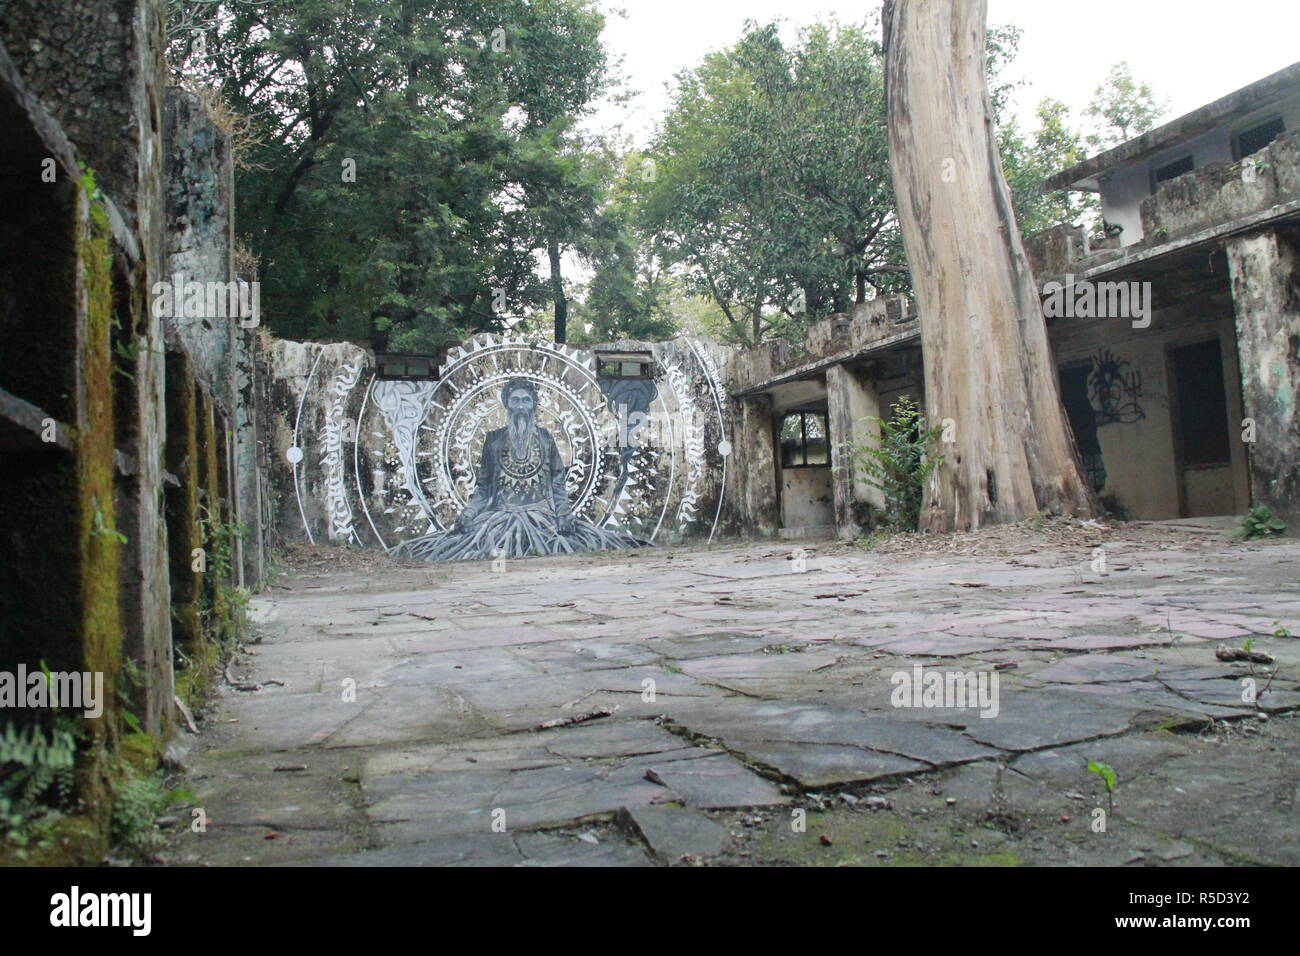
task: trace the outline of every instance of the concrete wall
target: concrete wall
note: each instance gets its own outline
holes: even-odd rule
[[[233,154],[228,135],[216,128],[197,95],[172,86],[166,90],[165,121],[167,172],[167,266],[164,278],[176,295],[176,286],[193,282],[222,286],[236,279],[233,266],[234,230],[234,191]],[[263,577],[268,547],[264,530],[262,469],[257,424],[255,345],[260,315],[234,316],[226,305],[210,314],[180,308],[174,303],[166,325],[193,360],[194,373],[232,424],[231,441],[235,480],[232,486],[234,519],[246,533],[236,542],[236,579],[240,585],[255,586]],[[248,291],[248,305],[255,305],[256,281],[245,285],[243,276],[239,281]]]
[[[159,732],[171,711],[170,607],[162,473],[165,409],[164,339],[161,319],[148,307],[148,293],[162,270],[164,218],[161,104],[164,84],[162,49],[164,7],[161,0],[120,0],[114,3],[55,5],[27,0],[11,0],[0,9],[0,35],[27,83],[70,139],[80,160],[94,171],[96,184],[110,199],[124,222],[122,237],[135,251],[133,270],[115,272],[114,342],[130,352],[116,361],[123,376],[114,378],[114,425],[119,473],[115,491],[119,529],[131,544],[122,554],[120,584],[126,649],[144,677],[136,704],[142,725]]]
[[[1275,115],[1281,114],[1286,132],[1300,129],[1300,92],[1289,97],[1278,105],[1254,111],[1220,127],[1163,150],[1147,159],[1118,167],[1103,174],[1100,181],[1102,214],[1108,222],[1123,226],[1120,241],[1125,246],[1141,241],[1150,234],[1150,223],[1142,218],[1141,203],[1152,195],[1151,178],[1152,171],[1190,154],[1196,171],[1215,163],[1233,164],[1232,141],[1235,134]],[[1161,186],[1167,186],[1177,180],[1172,180]]]
[[[781,468],[781,500],[782,526],[786,529],[828,528],[836,523],[832,484],[832,473],[830,467]]]
[[[1058,368],[1083,364],[1088,367],[1090,399],[1099,422],[1097,430],[1106,477],[1101,496],[1133,518],[1157,519],[1244,512],[1249,497],[1245,453],[1240,441],[1241,393],[1231,301],[1225,282],[1211,294],[1163,304],[1158,296],[1148,329],[1136,329],[1128,318],[1058,319],[1048,329]],[[1177,466],[1169,362],[1170,349],[1218,338],[1223,358],[1231,464],[1225,469],[1192,468],[1181,472]],[[1186,506],[1180,505],[1180,482],[1185,482]]]

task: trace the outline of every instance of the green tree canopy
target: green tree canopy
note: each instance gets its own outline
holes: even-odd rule
[[[1168,101],[1158,101],[1149,83],[1135,81],[1128,64],[1122,61],[1112,65],[1104,82],[1097,87],[1093,99],[1085,110],[1086,114],[1098,127],[1088,138],[1089,146],[1103,151],[1148,131],[1168,112]]]
[[[584,164],[565,154],[565,133],[607,84],[606,55],[599,38],[604,21],[593,0],[285,0],[209,3],[192,0],[179,6],[173,25],[196,19],[202,30],[173,29],[173,58],[190,77],[218,85],[224,100],[249,120],[256,140],[237,179],[237,225],[258,258],[264,310],[272,329],[287,336],[376,339],[396,348],[419,349],[469,332],[500,327],[505,315],[518,314],[548,298],[550,289],[538,277],[538,256],[553,242],[571,242],[592,202]]]

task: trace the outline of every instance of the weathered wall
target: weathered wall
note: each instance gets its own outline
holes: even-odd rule
[[[131,544],[122,553],[120,585],[127,651],[145,677],[134,703],[143,726],[158,732],[169,715],[172,698],[167,550],[162,495],[162,445],[165,432],[163,335],[161,320],[148,308],[148,295],[161,270],[164,220],[161,105],[164,80],[162,56],[163,8],[162,0],[117,0],[111,3],[52,5],[34,0],[8,0],[0,5],[0,34],[24,79],[75,146],[79,159],[94,171],[96,185],[110,198],[124,222],[130,267],[115,271],[113,336],[127,351],[117,359],[123,375],[114,377],[115,443],[120,454],[116,492],[119,528]],[[34,169],[31,182],[40,182]]]
[[[566,489],[577,515],[659,545],[687,537],[711,539],[739,518],[726,507],[734,428],[732,402],[721,379],[728,352],[717,345],[684,339],[655,344],[620,342],[610,348],[653,351],[656,373],[652,380],[600,379],[593,351],[485,334],[451,351],[436,381],[377,381],[371,353],[351,344],[272,342],[269,355],[275,421],[273,458],[282,534],[311,540],[389,548],[426,533],[450,528],[473,494],[485,434],[505,422],[500,390],[511,377],[529,378],[539,389],[537,423],[554,437],[567,470]]]
[[[1216,162],[1160,184],[1156,193],[1141,203],[1142,229],[1148,243],[1173,240],[1205,228],[1268,209],[1276,204],[1300,198],[1300,190],[1295,175],[1300,154],[1300,133],[1292,132],[1278,137],[1270,146],[1235,163]]]
[[[1088,368],[1089,399],[1097,421],[1097,433],[1106,475],[1101,496],[1134,518],[1161,519],[1181,517],[1179,480],[1186,482],[1186,510],[1189,515],[1240,513],[1248,502],[1245,452],[1240,441],[1241,392],[1230,300],[1222,276],[1218,287],[1192,297],[1171,301],[1157,295],[1149,328],[1134,328],[1131,318],[1058,319],[1048,328],[1058,369],[1083,364]],[[1178,469],[1170,379],[1170,350],[1217,338],[1221,348],[1231,461],[1226,469]]]
[[[803,529],[826,528],[835,524],[831,468],[826,465],[781,469],[781,499],[782,527],[788,529]]]
[[[883,492],[862,479],[860,468],[854,461],[853,449],[878,444],[880,430],[878,420],[887,409],[882,409],[875,381],[865,371],[840,364],[827,370],[826,377],[830,447],[832,455],[835,523],[842,537],[852,537],[871,525],[870,507],[883,510],[885,506]]]
[[[1287,523],[1290,535],[1300,533],[1300,322],[1300,248],[1294,235],[1269,230],[1229,240],[1227,249],[1241,362],[1251,372],[1245,378],[1245,414],[1255,422],[1255,441],[1250,447],[1253,503],[1263,505]]]
[[[263,481],[257,434],[254,349],[260,315],[233,315],[233,298],[211,312],[179,307],[177,287],[193,282],[218,285],[237,282],[233,266],[234,232],[234,191],[233,154],[229,137],[213,124],[199,96],[174,86],[166,90],[165,126],[167,149],[167,265],[165,278],[174,296],[166,325],[192,359],[195,375],[231,421],[235,479],[232,485],[234,519],[245,531],[236,542],[236,581],[255,588],[263,577],[267,550],[263,524]],[[246,285],[248,305],[253,305],[252,285]]]

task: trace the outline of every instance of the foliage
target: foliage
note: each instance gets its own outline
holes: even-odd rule
[[[589,207],[583,164],[565,151],[565,131],[607,84],[605,52],[598,39],[604,20],[594,0],[273,0],[263,3],[178,0],[169,25],[172,71],[188,85],[213,85],[233,113],[247,118],[253,145],[237,175],[237,220],[257,258],[263,311],[273,332],[299,338],[369,339],[382,347],[415,350],[504,325],[505,317],[546,301],[550,288],[535,275],[535,253],[573,240]]]
[[[842,454],[848,462],[835,468],[849,470],[855,479],[864,481],[883,492],[886,504],[883,526],[890,531],[913,531],[918,525],[925,482],[933,471],[943,462],[943,456],[929,457],[926,451],[938,438],[942,430],[939,426],[928,428],[918,406],[905,394],[892,406],[890,419],[872,417],[866,420],[877,423],[880,440],[863,443],[847,443]]]
[[[690,294],[711,297],[733,331],[726,339],[751,342],[778,336],[797,341],[809,320],[848,309],[874,295],[909,291],[910,281],[897,224],[888,149],[883,80],[883,56],[876,22],[846,25],[830,20],[806,28],[791,45],[781,41],[777,25],[748,23],[739,42],[678,75],[669,113],[644,158],[652,162],[655,175],[634,187],[635,223],[652,257],[683,277]],[[1005,67],[1014,58],[1020,34],[1013,26],[989,28],[987,69],[992,107],[1000,128],[1000,145],[1016,211],[1024,232],[1085,218],[1094,204],[1086,198],[1041,195],[1042,178],[1081,157],[1079,135],[1068,128],[1065,107],[1048,100],[1039,108],[1040,129],[1028,137],[1006,116],[1014,85],[1001,79]]]
[[[1127,63],[1122,61],[1112,65],[1105,80],[1096,90],[1093,98],[1085,112],[1098,128],[1088,136],[1088,144],[1098,150],[1109,149],[1150,130],[1168,110],[1168,101],[1158,102],[1149,83],[1135,81]]]
[[[1286,523],[1272,516],[1270,509],[1265,506],[1261,505],[1252,507],[1246,512],[1238,528],[1234,530],[1234,537],[1247,540],[1282,535],[1286,529]]]
[[[894,211],[884,115],[882,52],[870,25],[843,26],[832,21],[808,27],[790,47],[779,38],[777,25],[748,23],[741,39],[730,49],[708,55],[699,67],[679,73],[669,114],[645,157],[654,163],[655,176],[637,189],[637,224],[665,266],[680,267],[690,293],[711,296],[730,324],[752,341],[783,334],[795,337],[809,318],[844,310],[868,293],[905,289],[905,269]]]
[[[143,773],[128,771],[115,790],[111,819],[111,835],[115,845],[130,852],[142,853],[157,849],[162,841],[162,835],[155,823],[156,818],[173,804],[194,802],[195,798],[190,792],[182,789],[166,789],[163,773]]]
[[[47,840],[50,827],[59,820],[74,798],[74,769],[79,739],[82,733],[80,722],[75,717],[56,710],[50,715],[48,728],[38,723],[29,724],[20,728],[8,721],[0,733],[0,834],[14,846],[17,856],[22,859],[32,844],[43,845]]]
[[[1076,164],[1087,157],[1081,134],[1069,126],[1069,109],[1059,100],[1045,98],[1039,104],[1036,112],[1038,127],[1029,137],[1022,133],[1014,116],[999,126],[998,135],[1004,169],[1021,233],[1027,235],[1058,225],[1085,224],[1091,233],[1100,226],[1099,202],[1093,194],[1063,190],[1051,193],[1042,192],[1043,181],[1053,174]]]
[[[219,643],[237,637],[243,628],[245,611],[251,597],[249,589],[228,583],[234,569],[236,542],[245,536],[247,529],[241,522],[222,522],[201,504],[199,524],[207,563],[206,567],[211,589],[205,588],[200,596],[200,612],[215,629]],[[213,621],[212,616],[219,611],[220,619]]]

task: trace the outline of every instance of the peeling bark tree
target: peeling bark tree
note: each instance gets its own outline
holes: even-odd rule
[[[927,483],[921,519],[922,530],[970,530],[986,524],[1018,521],[1034,513],[1090,515],[1096,511],[1095,496],[1084,480],[1060,396],[1040,301],[1011,207],[1010,192],[1002,172],[985,74],[985,0],[887,0],[884,11],[889,152],[901,228],[920,314],[928,421],[947,424],[942,462]]]

